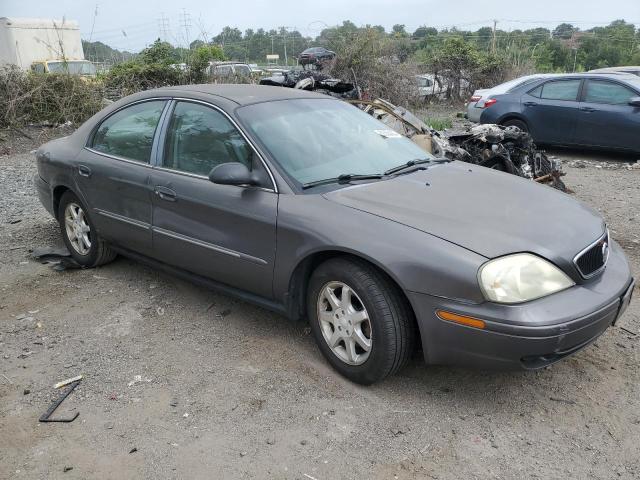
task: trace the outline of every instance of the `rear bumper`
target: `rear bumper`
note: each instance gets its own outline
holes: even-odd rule
[[[606,270],[593,281],[526,304],[509,306],[490,303],[468,304],[421,294],[409,293],[419,323],[425,359],[430,364],[462,365],[488,369],[536,369],[552,364],[592,343],[616,321],[628,304],[634,285],[626,258],[620,247],[614,241]],[[483,320],[486,325],[485,329],[479,329],[441,320],[434,312],[439,309],[473,317]]]
[[[480,118],[483,111],[483,109],[481,108],[476,107],[476,102],[473,102],[468,104],[467,109],[467,119],[473,122],[478,123],[480,122]]]
[[[37,174],[33,176],[33,181],[39,197],[40,201],[47,211],[48,211],[55,219],[56,215],[54,211],[53,200],[53,196],[50,185],[46,182]]]

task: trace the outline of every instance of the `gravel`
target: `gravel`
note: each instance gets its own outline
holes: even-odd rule
[[[293,478],[297,479],[374,478],[501,478],[640,478],[640,304],[638,291],[625,317],[593,345],[558,364],[540,371],[507,373],[425,366],[418,356],[396,376],[367,388],[349,383],[331,370],[313,343],[308,327],[245,303],[203,289],[123,258],[99,269],[58,272],[29,259],[30,248],[61,245],[58,227],[38,203],[30,181],[36,167],[28,144],[0,157],[0,438],[0,478]],[[606,155],[559,151],[552,153],[565,163],[565,181],[577,197],[600,211],[627,252],[635,272],[640,272],[640,170],[618,166],[634,164],[635,159],[609,159]],[[78,411],[81,415],[71,424],[39,424],[37,420],[59,394],[51,385],[82,373],[85,378],[54,415],[66,416]]]

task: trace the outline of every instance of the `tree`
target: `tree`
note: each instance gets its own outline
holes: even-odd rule
[[[193,50],[187,63],[188,67],[188,71],[192,81],[198,83],[205,80],[206,71],[210,61],[219,60],[225,60],[225,56],[223,51],[220,47],[212,45],[204,45]]]
[[[152,45],[142,50],[140,54],[140,58],[143,63],[150,64],[168,64],[175,63],[177,60],[174,55],[175,51],[173,47],[170,43],[162,41],[158,38]]]
[[[406,33],[405,25],[401,24],[397,24],[392,26],[392,35],[397,38],[405,38],[409,36],[407,32]]]
[[[562,23],[556,27],[553,31],[553,38],[565,39],[566,40],[570,39],[573,35],[578,29],[572,25],[567,23]]]

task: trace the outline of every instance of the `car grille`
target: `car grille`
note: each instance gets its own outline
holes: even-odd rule
[[[585,278],[589,278],[594,276],[604,269],[609,256],[609,233],[608,230],[605,234],[593,244],[582,251],[575,257],[574,262],[581,275]]]

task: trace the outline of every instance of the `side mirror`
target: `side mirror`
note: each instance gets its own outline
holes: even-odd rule
[[[212,183],[227,185],[234,185],[238,186],[243,185],[257,185],[259,182],[253,173],[243,164],[239,162],[229,162],[218,165],[212,169],[209,175],[209,179]]]
[[[629,100],[628,104],[635,107],[640,107],[640,96],[635,96],[637,97],[631,97]]]

